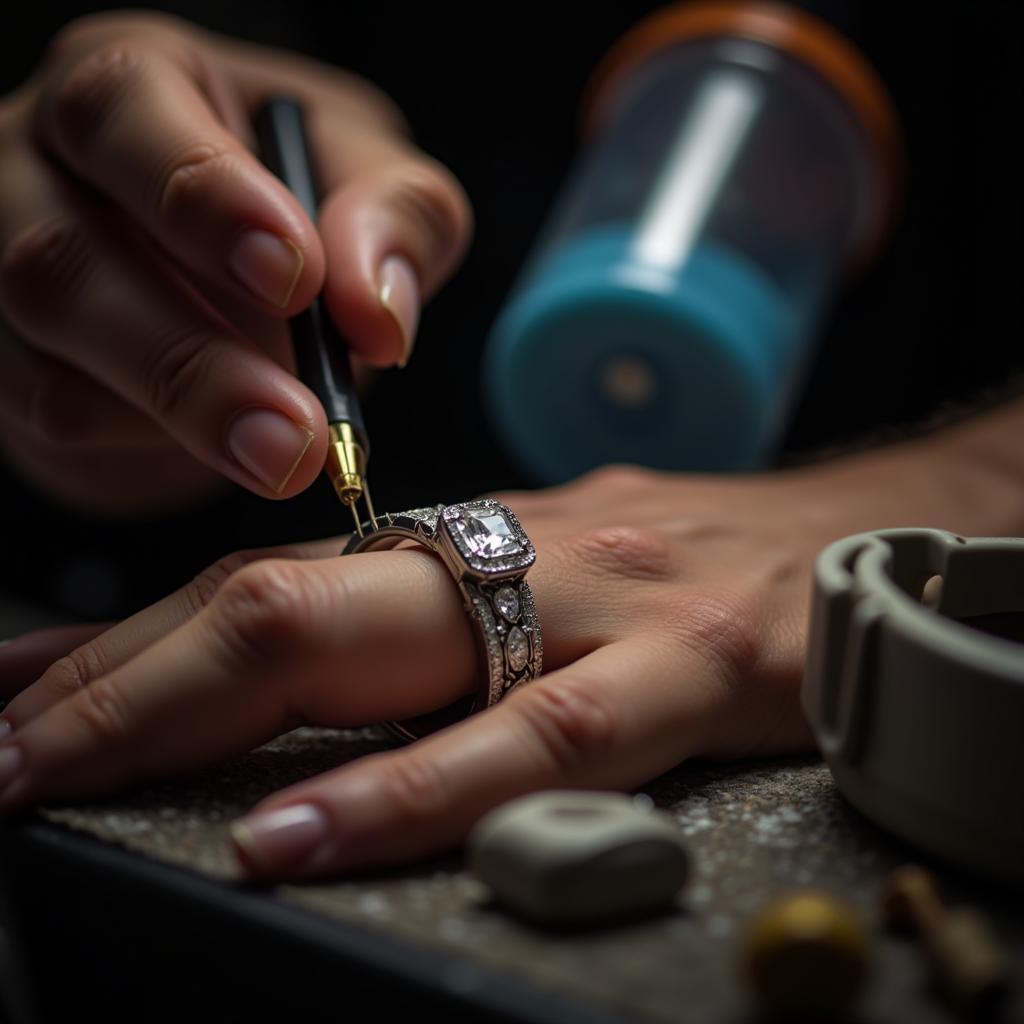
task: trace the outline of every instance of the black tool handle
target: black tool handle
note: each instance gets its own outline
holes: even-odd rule
[[[349,358],[347,345],[331,321],[321,297],[317,297],[309,308],[289,320],[299,378],[311,389],[323,405],[330,423],[349,422],[369,459],[369,445]],[[256,113],[254,125],[262,161],[296,197],[311,220],[316,222],[321,194],[316,177],[301,105],[289,96],[277,96],[269,99]]]

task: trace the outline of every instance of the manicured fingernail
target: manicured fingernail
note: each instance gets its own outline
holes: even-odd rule
[[[281,414],[268,409],[254,408],[239,413],[230,424],[227,433],[227,446],[233,457],[262,483],[279,494],[294,474],[313,439],[313,433]]]
[[[237,239],[229,256],[229,267],[238,280],[258,298],[281,308],[288,304],[303,269],[304,258],[301,252],[292,242],[262,230],[255,229],[246,231]]]
[[[329,837],[329,824],[322,810],[315,805],[306,803],[294,805],[264,814],[258,814],[233,822],[230,827],[232,837],[250,861],[261,870],[274,871],[286,868],[305,858]]]
[[[0,750],[0,791],[18,775],[23,762],[23,752],[19,747],[13,746]]]
[[[8,737],[13,731],[12,727],[9,721],[4,718],[0,717],[0,741],[2,741]]]
[[[401,334],[403,349],[397,365],[404,367],[412,353],[419,316],[420,306],[419,286],[415,272],[408,260],[400,256],[390,256],[381,263],[379,274],[380,290],[379,295],[381,304],[393,317]]]

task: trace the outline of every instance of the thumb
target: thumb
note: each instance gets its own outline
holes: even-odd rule
[[[467,197],[454,176],[434,160],[402,148],[383,164],[375,163],[334,191],[322,207],[319,226],[327,255],[327,275],[323,294],[330,314],[352,348],[365,362],[376,366],[405,365],[413,347],[422,302],[440,287],[461,259],[472,234],[472,213]]]

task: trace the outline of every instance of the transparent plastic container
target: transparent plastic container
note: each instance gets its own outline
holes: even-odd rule
[[[490,337],[484,353],[484,388],[499,434],[514,457],[539,481],[558,482],[608,462],[630,462],[668,469],[714,471],[756,469],[772,460],[810,364],[822,315],[848,269],[865,263],[885,232],[898,188],[901,147],[898,123],[885,91],[863,58],[830,28],[800,12],[775,5],[714,3],[670,6],[628,33],[597,71],[586,106],[589,138]]]

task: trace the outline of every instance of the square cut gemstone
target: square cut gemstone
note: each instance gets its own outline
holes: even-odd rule
[[[510,524],[501,511],[491,508],[463,509],[460,515],[450,525],[472,555],[486,559],[517,554],[523,549],[521,543],[514,533]]]

